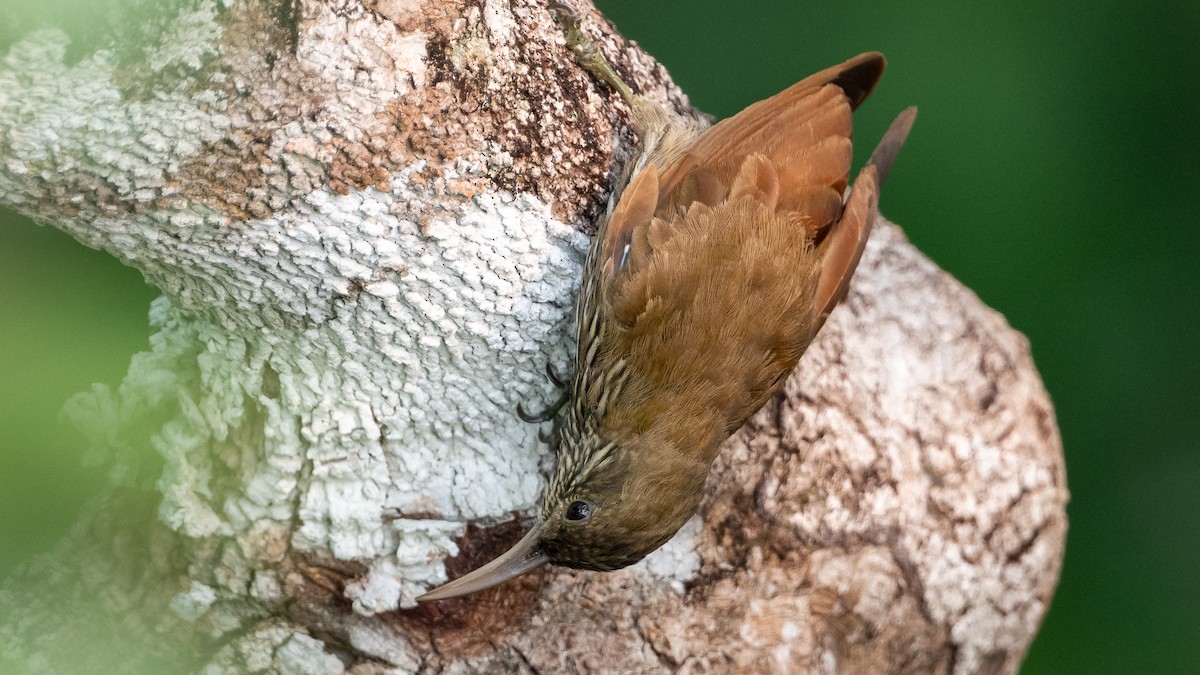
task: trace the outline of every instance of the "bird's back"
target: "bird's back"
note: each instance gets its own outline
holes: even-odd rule
[[[875,211],[876,187],[874,170],[864,171],[849,202],[843,203],[851,162],[851,113],[876,84],[885,64],[881,54],[864,54],[836,67],[822,71],[712,127],[686,146],[654,159],[633,176],[594,245],[584,286],[578,368],[592,369],[616,386],[578,393],[604,400],[603,435],[626,438],[649,432],[669,434],[687,451],[709,455],[778,389],[816,333],[852,273]],[[590,336],[582,329],[590,314],[603,329]]]

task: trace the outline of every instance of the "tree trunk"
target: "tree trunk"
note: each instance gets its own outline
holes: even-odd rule
[[[879,222],[845,306],[835,312],[782,393],[726,444],[712,473],[702,511],[672,542],[633,568],[604,575],[551,568],[475,596],[415,607],[419,593],[492,557],[520,536],[547,474],[547,451],[513,408],[553,397],[541,366],[569,363],[572,301],[593,223],[632,140],[623,103],[577,67],[542,0],[331,0],[141,3],[127,0],[104,6],[110,44],[88,42],[57,29],[30,30],[12,38],[0,67],[0,200],[134,266],[164,293],[150,309],[154,336],[116,391],[100,386],[71,400],[66,411],[110,462],[113,483],[55,550],[30,562],[0,586],[0,663],[23,672],[519,672],[1015,672],[1040,624],[1058,578],[1066,530],[1064,468],[1054,414],[1021,335],[913,248],[895,225]],[[683,111],[688,104],[659,65],[620,36],[586,3],[576,0],[588,31],[635,88]],[[164,459],[154,467],[133,459],[148,444]]]

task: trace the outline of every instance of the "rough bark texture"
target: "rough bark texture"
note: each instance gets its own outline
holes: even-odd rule
[[[542,362],[567,363],[570,308],[589,229],[630,140],[620,100],[578,71],[541,0],[430,2],[395,0],[158,3],[140,12],[133,1],[105,6],[114,28],[99,41],[49,29],[0,37],[0,200],[138,268],[165,293],[150,311],[155,334],[117,391],[99,385],[66,408],[110,464],[114,484],[54,551],[30,563],[0,587],[0,662],[27,672],[110,672],[207,668],[207,672],[818,672],[1007,673],[1016,671],[1044,615],[1058,577],[1065,535],[1065,478],[1054,414],[1022,336],[914,249],[894,225],[880,222],[851,291],[780,395],[722,449],[702,511],[671,543],[634,568],[606,575],[549,569],[474,597],[414,608],[415,594],[488,559],[518,538],[548,465],[544,449],[511,412],[516,403],[551,395],[539,378]],[[682,110],[688,105],[660,67],[577,0],[601,46],[633,85]],[[153,467],[133,459],[148,444],[164,459]]]

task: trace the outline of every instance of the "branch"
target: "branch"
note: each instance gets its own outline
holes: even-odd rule
[[[381,667],[482,670],[813,670],[833,662],[844,672],[1015,672],[1040,622],[1057,581],[1065,534],[1065,486],[1058,429],[1022,336],[916,251],[893,224],[879,223],[845,306],[835,313],[781,394],[727,443],[712,473],[703,511],[670,543],[634,568],[604,575],[551,569],[474,597],[414,609],[413,598],[432,585],[483,562],[516,540],[540,490],[548,457],[514,407],[553,397],[541,365],[567,363],[572,301],[590,229],[632,140],[620,100],[576,67],[544,2],[421,3],[363,0],[220,3],[202,0],[127,16],[111,45],[68,57],[69,39],[56,29],[29,33],[10,46],[0,65],[0,200],[134,266],[165,294],[151,307],[152,349],[135,357],[121,387],[80,394],[66,409],[110,463],[115,483],[56,550],[24,567],[1,587],[0,655],[25,671],[208,665],[210,672],[378,672]],[[688,104],[661,68],[582,3],[588,31],[634,87],[684,111]],[[80,639],[133,645],[118,658],[74,662],[63,647]],[[132,459],[149,444],[164,460],[151,468]],[[53,588],[66,613],[43,600]]]

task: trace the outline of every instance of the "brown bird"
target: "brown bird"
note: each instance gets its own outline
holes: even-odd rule
[[[816,74],[710,128],[631,93],[580,28],[572,8],[553,3],[581,65],[617,89],[630,106],[642,148],[595,238],[585,264],[576,315],[577,354],[568,396],[533,420],[547,420],[570,401],[558,432],[557,465],[535,526],[519,543],[491,563],[417,598],[426,601],[455,597],[496,585],[548,562],[588,570],[615,570],[636,562],[666,542],[697,511],[710,467],[721,444],[780,388],[831,311],[844,296],[876,215],[878,188],[912,126],[915,108],[900,113],[849,190],[852,114],[880,79],[886,61],[879,53],[867,53]]]

